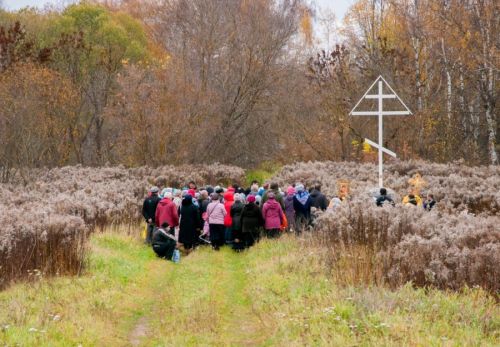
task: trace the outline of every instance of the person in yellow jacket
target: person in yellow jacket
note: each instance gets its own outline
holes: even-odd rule
[[[421,207],[422,205],[422,200],[420,196],[415,194],[409,194],[404,197],[402,202],[404,206],[405,205],[413,205]]]

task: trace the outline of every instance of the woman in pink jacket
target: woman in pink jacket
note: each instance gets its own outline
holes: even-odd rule
[[[264,221],[265,233],[266,237],[270,238],[274,238],[279,237],[280,233],[281,226],[283,221],[283,210],[279,202],[276,201],[275,194],[272,192],[268,192],[268,200],[264,204],[262,209],[262,213]]]
[[[225,241],[225,227],[224,223],[225,217],[227,213],[224,204],[220,202],[219,195],[220,194],[214,193],[211,196],[211,201],[207,207],[207,220],[209,225],[210,235],[210,239],[212,246],[213,250],[219,250],[220,246],[224,245]]]

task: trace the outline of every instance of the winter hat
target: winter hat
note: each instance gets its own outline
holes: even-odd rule
[[[171,200],[173,198],[173,194],[170,192],[166,192],[163,197],[164,198],[166,198]]]
[[[214,192],[214,188],[212,186],[208,186],[207,185],[206,190],[209,196]]]
[[[196,193],[194,189],[190,189],[189,188],[188,193],[191,197],[195,197]]]
[[[291,186],[290,185],[287,189],[287,195],[290,195],[291,196],[295,194],[295,188]]]
[[[253,195],[249,195],[251,196],[248,196],[247,201],[250,203],[255,203],[256,199],[257,198]]]
[[[243,198],[242,195],[238,193],[237,192],[234,196],[234,200],[235,202],[237,201],[242,202],[244,200],[244,196]]]
[[[159,192],[159,188],[157,186],[153,186],[150,190],[151,193],[156,194]]]
[[[166,196],[165,195],[168,191],[168,189],[166,188],[164,188],[161,193],[160,196],[162,197]]]
[[[184,198],[182,202],[183,206],[192,204],[193,198],[191,195],[187,194]]]
[[[305,189],[304,185],[300,183],[298,184],[297,184],[295,188],[296,192],[303,192]]]

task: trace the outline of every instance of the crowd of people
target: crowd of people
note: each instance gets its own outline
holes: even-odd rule
[[[286,231],[299,233],[311,226],[311,211],[313,207],[323,210],[328,209],[328,202],[319,185],[307,190],[304,185],[299,183],[289,187],[283,192],[275,183],[262,186],[255,182],[247,189],[234,185],[226,188],[207,186],[199,189],[194,182],[189,182],[188,186],[182,189],[168,188],[161,190],[157,187],[152,187],[143,204],[143,215],[147,223],[145,242],[151,245],[158,256],[171,260],[175,249],[182,247],[187,253],[201,244],[209,244],[214,250],[218,250],[226,244],[239,252],[257,243],[261,237],[276,238]]]
[[[347,194],[341,194],[330,201],[321,191],[321,185],[317,184],[308,189],[301,183],[295,184],[282,191],[276,183],[261,186],[255,180],[249,188],[245,189],[235,184],[226,188],[207,186],[199,189],[194,182],[190,182],[184,189],[168,188],[161,190],[156,186],[151,188],[143,204],[142,212],[147,224],[145,242],[151,246],[158,256],[167,259],[172,259],[176,251],[181,247],[187,254],[198,246],[208,244],[215,250],[219,250],[222,246],[227,245],[239,252],[254,245],[262,236],[268,238],[277,238],[284,232],[300,233],[311,226],[313,220],[312,209],[323,210],[334,209],[347,198]],[[395,203],[384,187],[376,199],[376,206]],[[423,200],[410,194],[403,199],[403,203],[421,206]],[[423,204],[430,211],[436,202],[430,194]]]

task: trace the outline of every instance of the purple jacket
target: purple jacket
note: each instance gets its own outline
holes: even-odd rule
[[[284,202],[285,206],[285,213],[290,224],[292,218],[296,217],[295,216],[295,210],[293,204],[293,195],[287,195]]]
[[[270,198],[263,206],[262,213],[265,223],[265,229],[267,230],[276,229],[280,229],[283,219],[283,211],[280,204],[273,198]]]
[[[214,201],[216,202],[211,202],[207,207],[207,220],[209,224],[215,224],[224,225],[224,220],[227,213],[224,204],[220,203],[220,201]]]

